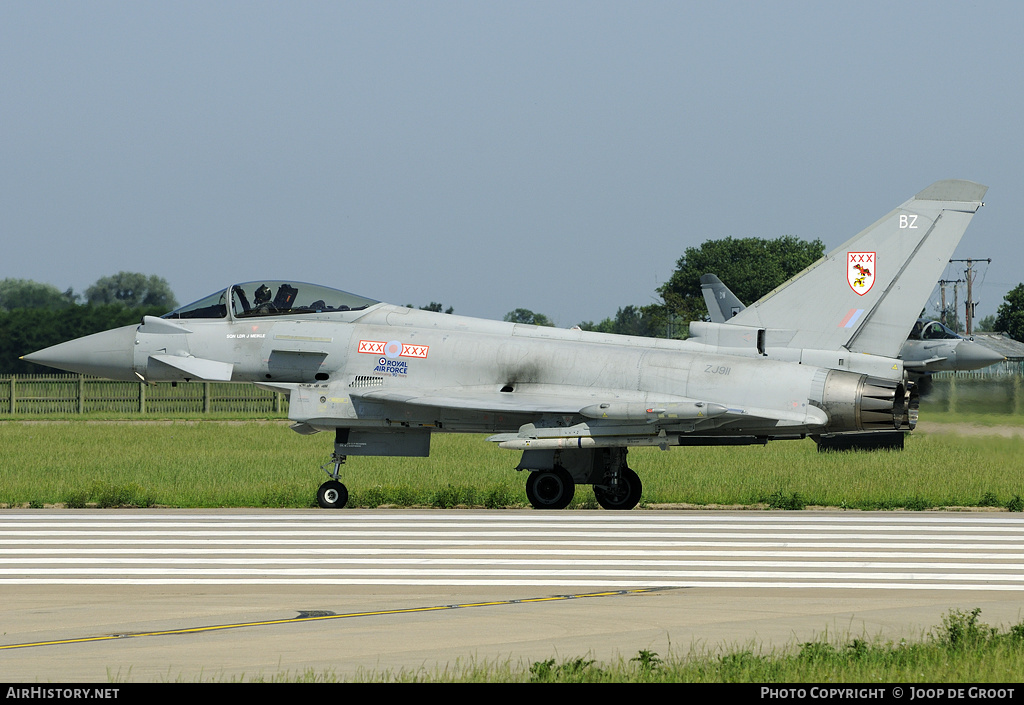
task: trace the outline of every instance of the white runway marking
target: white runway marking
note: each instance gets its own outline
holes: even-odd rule
[[[251,513],[37,511],[0,515],[0,584],[167,584],[528,585],[617,589],[647,587],[930,589],[1024,591],[1024,516],[980,514],[746,513],[740,515],[704,512],[489,512],[443,511],[405,512],[341,510]]]

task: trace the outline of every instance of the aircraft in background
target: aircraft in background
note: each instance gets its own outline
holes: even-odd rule
[[[484,320],[395,306],[325,287],[282,281],[236,284],[160,317],[53,346],[25,356],[26,360],[79,373],[146,382],[190,380],[249,382],[289,394],[289,415],[298,433],[334,432],[334,454],[323,468],[331,478],[316,493],[324,508],[344,507],[348,493],[339,476],[348,455],[428,456],[432,433],[483,432],[500,447],[523,451],[517,470],[527,470],[526,493],[532,506],[542,509],[565,508],[580,484],[591,484],[597,502],[606,509],[631,509],[641,500],[641,480],[627,464],[627,449],[640,446],[741,445],[863,431],[881,433],[913,428],[917,420],[917,393],[898,354],[922,307],[988,189],[966,180],[937,181],[726,323],[693,322],[688,341],[652,339]]]
[[[930,385],[930,376],[932,372],[980,369],[1005,360],[1004,356],[954,332],[939,322],[925,319],[918,319],[914,324],[899,354],[911,379],[917,382],[923,394]],[[718,323],[729,323],[745,307],[727,286],[714,274],[705,274],[700,278],[702,292],[712,321]]]

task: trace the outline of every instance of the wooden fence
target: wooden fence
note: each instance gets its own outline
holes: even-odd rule
[[[1004,360],[1003,362],[997,363],[981,369],[977,370],[950,372],[937,372],[932,375],[936,379],[948,379],[952,378],[965,379],[997,379],[1018,376],[1024,376],[1024,360]]]
[[[73,374],[58,375],[17,375],[0,377],[0,416],[11,414],[79,414],[93,412],[128,414],[160,413],[183,414],[224,413],[255,414],[286,414],[287,398],[284,394],[261,389],[252,384],[217,382],[158,383],[151,385],[139,382],[114,381]]]
[[[952,412],[962,412],[1024,414],[1024,361],[1007,361],[981,370],[937,373],[932,375],[931,389],[922,397],[922,404],[926,404]]]

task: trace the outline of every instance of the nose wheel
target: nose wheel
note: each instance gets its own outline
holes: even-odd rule
[[[348,498],[348,491],[344,484],[334,480],[330,480],[322,484],[319,488],[317,494],[317,502],[321,508],[330,509],[343,508],[347,502]]]
[[[347,488],[339,481],[340,469],[347,457],[333,454],[329,463],[321,467],[332,479],[322,484],[319,488],[317,494],[317,502],[320,507],[326,509],[340,509],[346,505],[348,498]],[[333,470],[327,470],[329,466],[333,466]]]

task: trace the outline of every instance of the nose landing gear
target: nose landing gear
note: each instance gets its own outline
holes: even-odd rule
[[[327,509],[340,509],[346,505],[348,498],[348,492],[346,486],[339,481],[340,467],[346,462],[346,456],[333,454],[330,461],[320,468],[333,479],[322,484],[319,488],[317,494],[317,500],[319,507]],[[333,466],[333,470],[328,470],[329,466]]]

